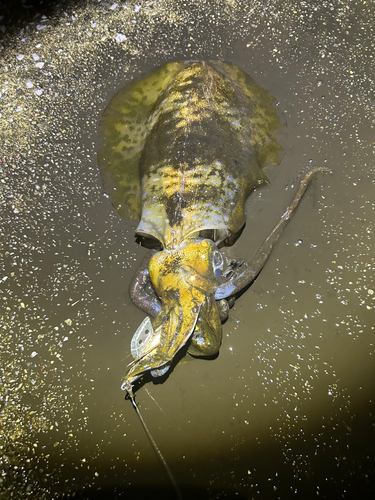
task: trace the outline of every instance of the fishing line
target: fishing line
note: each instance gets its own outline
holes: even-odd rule
[[[165,416],[168,418],[168,416],[161,407],[152,395],[148,390],[146,387],[145,390],[148,395],[153,401],[159,409],[163,414]]]
[[[136,404],[134,396],[128,392],[129,397],[134,408],[139,418],[149,440],[154,450],[162,464],[172,484],[178,499],[183,500],[183,498],[176,482],[168,465],[156,443],[151,434],[141,414],[137,404]]]

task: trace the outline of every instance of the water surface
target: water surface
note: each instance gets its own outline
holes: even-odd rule
[[[281,139],[285,154],[281,165],[267,170],[271,183],[250,197],[247,227],[231,254],[248,259],[272,228],[293,196],[295,180],[307,166],[329,166],[334,175],[316,178],[255,284],[238,300],[225,326],[220,356],[214,361],[194,360],[178,366],[164,384],[146,384],[136,396],[143,415],[186,498],[231,498],[260,499],[359,498],[374,498],[374,331],[375,327],[374,242],[375,203],[374,198],[374,7],[364,2],[217,1],[140,1],[122,3],[91,2],[57,7],[55,13],[37,17],[20,29],[4,28],[1,55],[0,93],[1,163],[1,297],[2,336],[0,354],[1,392],[1,498],[107,498],[148,497],[158,491],[174,495],[132,408],[119,387],[130,358],[130,339],[145,315],[131,304],[127,286],[146,252],[134,241],[134,224],[119,217],[104,194],[96,157],[100,116],[114,94],[130,79],[172,59],[224,59],[239,65],[276,98],[287,125]]]

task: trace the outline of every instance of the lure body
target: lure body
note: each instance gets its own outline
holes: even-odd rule
[[[250,264],[231,262],[227,271],[223,273],[224,259],[219,247],[234,241],[245,224],[245,202],[253,190],[268,180],[262,168],[268,162],[277,163],[280,147],[274,136],[281,124],[273,106],[275,100],[236,65],[222,62],[173,62],[156,69],[140,80],[134,80],[113,98],[104,115],[104,145],[99,155],[104,182],[112,188],[111,194],[113,203],[121,215],[141,218],[136,231],[138,236],[156,242],[160,250],[149,255],[133,281],[131,293],[134,302],[156,319],[152,322],[146,319],[131,341],[134,358],[122,387],[131,393],[133,382],[149,370],[153,376],[165,374],[176,353],[187,343],[189,353],[198,356],[212,356],[219,351],[222,336],[221,323],[227,316],[236,294],[251,282],[259,272],[312,177],[311,171],[301,184],[290,213],[286,212],[278,225],[264,243]]]

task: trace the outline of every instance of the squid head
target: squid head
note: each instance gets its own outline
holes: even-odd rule
[[[222,329],[219,312],[215,298],[215,291],[220,283],[223,267],[223,257],[212,240],[203,239],[196,241],[189,241],[178,248],[159,252],[152,257],[149,264],[149,273],[152,284],[162,303],[162,308],[152,324],[150,319],[146,318],[137,331],[132,340],[132,354],[136,358],[131,364],[121,387],[130,393],[134,381],[150,370],[152,376],[161,376],[167,372],[176,353],[187,344],[189,353],[195,356],[213,356],[219,351],[222,337]]]

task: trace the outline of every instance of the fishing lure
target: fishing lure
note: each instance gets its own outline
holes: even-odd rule
[[[263,169],[267,162],[278,163],[281,148],[275,136],[280,127],[280,120],[275,110],[273,98],[236,65],[217,61],[168,63],[129,83],[113,97],[104,114],[104,144],[98,155],[104,182],[109,188],[113,204],[122,216],[141,219],[135,232],[145,245],[152,247],[133,280],[130,291],[133,302],[154,319],[147,317],[137,330],[131,342],[131,351],[134,358],[121,386],[133,398],[133,383],[149,371],[154,378],[168,372],[175,355],[185,346],[190,355],[209,357],[218,353],[222,339],[222,326],[237,295],[253,281],[262,269],[283,229],[292,215],[314,175],[328,169],[318,168],[309,171],[300,183],[297,193],[278,223],[250,261],[228,261],[220,249],[234,243],[245,225],[245,203],[252,191],[268,181]]]

